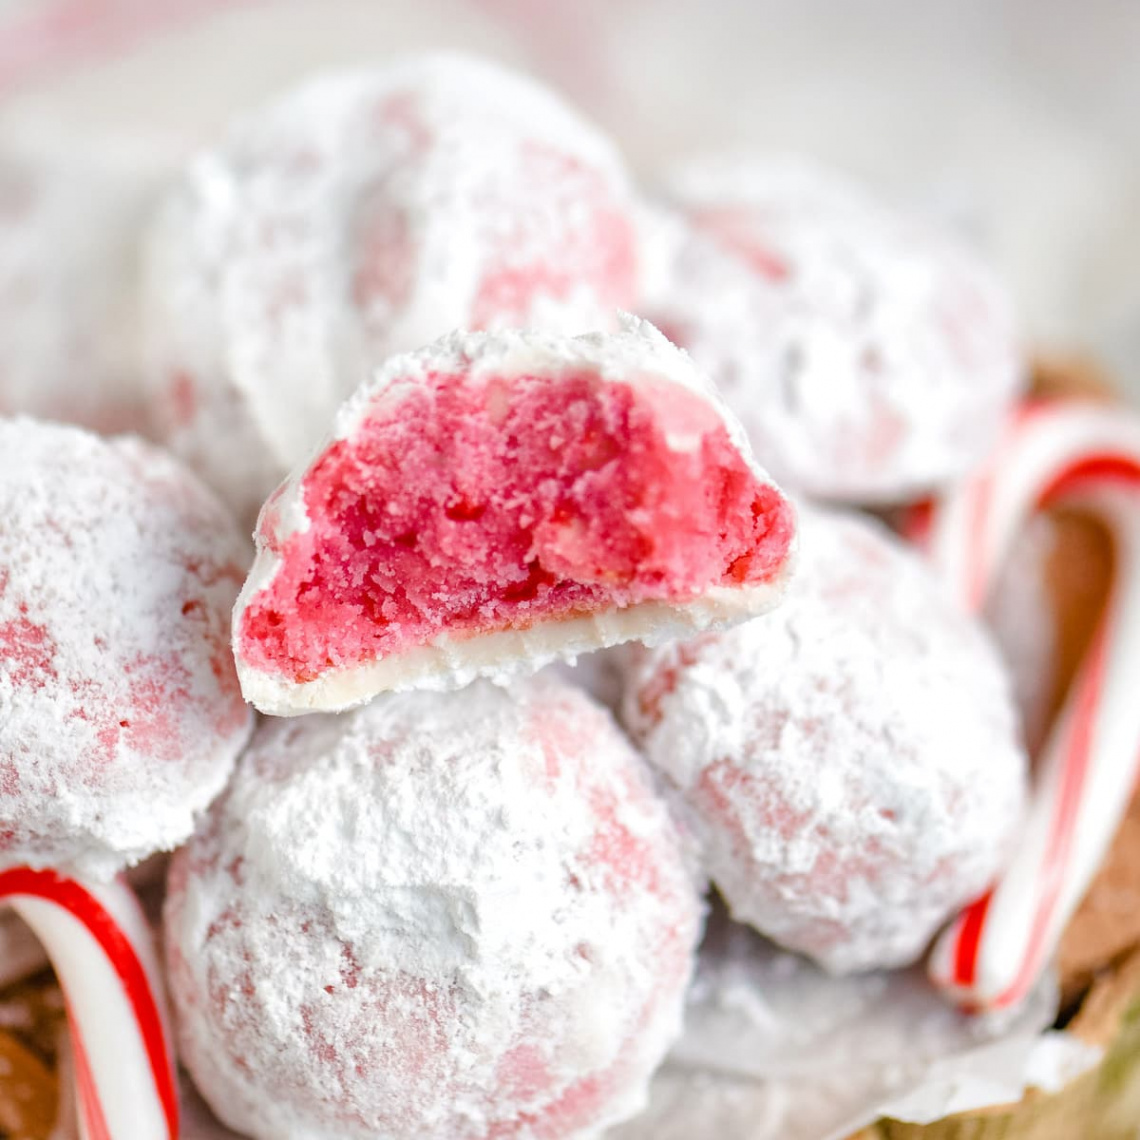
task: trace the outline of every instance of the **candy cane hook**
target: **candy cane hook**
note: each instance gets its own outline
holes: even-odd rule
[[[179,1129],[177,1093],[163,987],[151,931],[131,890],[121,878],[109,884],[93,884],[55,872],[20,867],[0,872],[0,892],[40,938],[57,973],[65,998],[72,1044],[81,1130],[84,1140],[177,1140]]]
[[[1091,882],[1132,796],[1140,766],[1140,697],[1132,678],[1140,657],[1140,420],[1124,410],[1075,403],[1030,406],[1016,418],[987,467],[964,487],[932,509],[925,543],[929,557],[964,603],[976,612],[1020,528],[1034,511],[1065,502],[1091,511],[1111,527],[1116,549],[1114,582],[1104,617],[1039,760],[1037,780],[1021,844],[993,889],[961,914],[937,942],[929,964],[932,980],[967,1008],[1010,1008],[1026,997],[1051,958],[1068,921]]]

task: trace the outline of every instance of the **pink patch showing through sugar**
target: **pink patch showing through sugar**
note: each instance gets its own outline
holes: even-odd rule
[[[721,759],[702,771],[694,795],[694,801],[704,816],[722,828],[731,841],[736,855],[746,859],[754,843],[753,836],[768,830],[786,841],[792,841],[811,824],[810,813],[795,811],[778,789],[760,774],[755,774],[727,759]]]
[[[500,243],[502,258],[487,270],[477,291],[472,314],[473,328],[481,329],[504,324],[525,324],[538,295],[564,301],[581,286],[590,285],[605,306],[631,308],[636,295],[637,263],[634,228],[628,214],[615,203],[604,176],[575,157],[531,142],[524,149],[522,175],[537,196],[557,205],[556,213],[580,219],[577,226],[563,233],[560,241],[553,243],[543,237],[542,229],[550,224],[548,210],[534,217],[518,216]],[[535,260],[532,250],[554,257],[554,261]]]
[[[406,305],[412,293],[416,266],[412,229],[406,212],[388,199],[385,186],[380,186],[362,206],[359,235],[357,241],[357,265],[352,280],[353,302],[364,311],[378,304],[388,310]]]
[[[696,663],[699,658],[700,647],[708,641],[702,637],[678,645],[677,651],[678,662],[676,666],[663,666],[652,675],[648,682],[638,693],[638,705],[642,716],[652,725],[658,724],[662,718],[661,702],[667,696],[675,691],[679,678],[679,671]]]
[[[775,895],[809,892],[816,897],[846,901],[852,889],[862,884],[877,884],[891,872],[890,855],[876,839],[867,836],[858,847],[840,847],[826,828],[814,823],[810,812],[797,810],[765,774],[752,772],[727,758],[706,767],[692,793],[692,802],[710,830],[718,832],[731,847],[734,858],[751,867],[758,879],[769,883]],[[766,833],[777,836],[785,843],[810,843],[812,850],[811,866],[790,874],[754,861],[751,853],[758,837]],[[800,944],[818,954],[849,940],[852,934],[841,921],[818,916],[799,923],[797,934]]]
[[[746,207],[724,207],[693,212],[693,222],[717,241],[721,246],[741,259],[761,277],[774,282],[784,281],[791,276],[791,268],[785,258],[772,248],[759,231],[758,218]]]
[[[47,680],[55,678],[54,660],[56,648],[46,628],[23,617],[0,623],[0,658],[5,664],[9,678],[14,685],[42,686]],[[27,612],[27,605],[20,605],[21,612]]]
[[[654,844],[625,827],[620,818],[620,804],[613,789],[600,786],[589,789],[590,806],[597,824],[594,839],[584,858],[586,865],[600,874],[609,893],[620,896],[630,891],[644,891],[660,896],[662,891]],[[623,781],[623,793],[631,800],[645,793],[628,781]]]
[[[526,1136],[556,1140],[589,1125],[602,1105],[627,1078],[639,1036],[656,1015],[661,999],[687,970],[689,948],[679,927],[662,928],[654,962],[662,984],[628,1031],[622,1049],[604,1072],[591,1072],[573,1081],[538,1111],[521,1111],[511,1119],[493,1124],[487,1135],[497,1140]],[[642,801],[655,794],[649,785],[632,778],[629,772],[621,772],[617,784],[589,782],[584,788],[596,826],[592,841],[581,857],[585,873],[598,876],[606,892],[620,899],[631,892],[646,892],[659,897],[668,908],[677,905],[670,885],[659,873],[654,843],[634,833],[621,822],[621,804]],[[525,1042],[504,1053],[495,1076],[500,1101],[521,1104],[544,1101],[557,1080],[542,1049]],[[537,737],[546,737],[548,765],[550,754],[565,750],[569,757],[580,747],[572,743],[576,726],[566,718],[566,710],[548,709],[548,721],[533,727]],[[543,1016],[550,1016],[545,998],[525,993],[521,999],[529,1041],[553,1036],[553,1030],[543,1027]],[[577,952],[589,962],[592,947],[583,943]],[[571,875],[571,887],[581,889],[580,880]]]
[[[434,375],[400,401],[381,403],[352,436],[331,446],[305,475],[302,489],[310,526],[277,544],[264,519],[261,539],[283,559],[274,580],[253,598],[240,619],[240,652],[254,665],[305,682],[329,667],[349,667],[432,641],[440,633],[469,636],[650,601],[688,603],[713,586],[754,585],[774,578],[785,561],[794,528],[791,508],[775,488],[756,479],[718,415],[702,396],[671,385],[613,383],[586,372],[558,381],[534,377],[469,384],[454,376]],[[688,447],[669,446],[678,432],[694,442]]]
[[[172,375],[169,381],[166,395],[168,408],[173,423],[181,428],[195,421],[198,410],[198,391],[194,380],[187,372],[179,370]]]

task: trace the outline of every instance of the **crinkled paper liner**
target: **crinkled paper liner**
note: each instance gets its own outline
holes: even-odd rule
[[[911,1121],[888,1105],[879,1120],[852,1136],[850,1140],[1086,1140],[1135,1140],[1140,1131],[1140,952],[1134,952],[1097,981],[1065,1035],[1103,1053],[1098,1063],[1059,1089],[1030,1088],[1016,1103],[995,1106],[984,1110],[952,1115],[929,1124]]]
[[[872,1093],[852,1083],[849,1071],[832,1068],[837,1049],[858,1049],[860,1035],[854,1024],[838,1029],[821,1058],[818,1076],[761,1080],[743,1074],[749,1058],[727,1055],[738,1071],[718,1071],[675,1057],[656,1078],[647,1113],[608,1134],[607,1140],[935,1140],[1084,1140],[1134,1140],[1140,1128],[1140,953],[1134,953],[1097,981],[1068,1031],[1037,1036],[1022,1031],[946,1058],[915,1081],[901,1080],[893,1095]],[[74,1115],[66,1109],[55,1123],[55,1082],[45,1069],[31,1083],[40,1097],[22,1118],[0,1116],[0,1130],[25,1140],[76,1140]],[[216,1123],[192,1089],[184,1087],[183,1140],[238,1140],[233,1134]],[[882,1061],[885,1044],[905,1022],[906,1014],[895,1009],[881,1021],[862,1019],[873,1043],[871,1055]],[[897,992],[910,1012],[917,987],[906,982],[899,989],[869,990],[889,999]],[[1,1113],[12,1111],[7,1079]],[[788,1068],[800,1065],[806,1058],[792,1050]],[[687,1048],[703,1048],[699,1037],[687,1034]],[[978,1108],[977,1097],[1008,1103]],[[935,1038],[928,1026],[921,1049],[929,1049]],[[66,1084],[66,1050],[60,1062],[60,1080]],[[849,1012],[859,1004],[849,993]]]
[[[949,1012],[915,972],[839,980],[825,977],[803,962],[737,932],[726,955],[719,947],[704,963],[687,1014],[685,1036],[654,1082],[649,1108],[643,1115],[610,1133],[609,1140],[958,1140],[1007,1140],[1011,1138],[1135,1138],[1140,1130],[1140,951],[1103,973],[1065,1032],[1048,1029],[1057,990],[1045,985],[1010,1023],[979,1022]]]

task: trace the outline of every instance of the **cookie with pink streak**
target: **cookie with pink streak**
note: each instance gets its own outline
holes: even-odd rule
[[[139,151],[123,149],[97,153],[25,132],[0,136],[0,372],[0,415],[26,414],[75,423],[103,433],[144,430],[147,418],[137,303],[137,262],[141,237],[162,177],[162,161]]]
[[[326,74],[238,123],[219,146],[193,163],[160,212],[146,271],[151,373],[163,436],[239,510],[252,517],[264,496],[312,447],[337,406],[390,353],[413,349],[450,330],[531,326],[570,334],[612,326],[615,307],[629,308],[635,296],[636,246],[627,177],[612,144],[549,92],[521,77],[463,57],[429,56],[377,70]]]
[[[1025,801],[1027,766],[1006,677],[991,643],[979,625],[948,601],[928,570],[884,529],[858,516],[802,511],[800,568],[780,609],[729,631],[663,647],[638,661],[626,694],[624,718],[652,761],[667,777],[703,851],[703,864],[738,919],[837,973],[908,964],[918,958],[941,923],[988,884],[1011,849]]]
[[[256,561],[234,611],[234,648],[244,693],[260,710],[279,715],[348,708],[383,690],[457,687],[480,675],[501,677],[630,639],[660,639],[740,620],[772,605],[781,593],[795,531],[792,507],[754,462],[738,424],[685,356],[649,325],[629,319],[622,332],[569,338],[535,333],[456,334],[388,362],[338,413],[331,439],[267,501],[258,525]]]
[[[590,1137],[643,1107],[650,1076],[677,1035],[703,909],[677,832],[644,764],[605,711],[571,687],[545,676],[505,689],[481,681],[456,694],[389,694],[350,714],[264,722],[225,793],[172,866],[166,910],[166,951],[183,1059],[221,1121],[260,1140],[414,1136],[444,1140]]]
[[[665,208],[644,210],[641,229],[647,249],[639,310],[685,347],[718,384],[777,478],[803,493],[838,502],[882,504],[916,498],[964,474],[986,454],[1023,382],[1023,371],[1009,299],[992,273],[966,245],[926,221],[889,208],[834,174],[790,161],[708,157],[675,169],[664,183]]]
[[[17,419],[0,423],[0,683],[0,868],[26,864],[104,878],[158,850],[171,849],[190,835],[195,815],[220,791],[250,730],[250,714],[241,697],[229,647],[229,614],[247,558],[247,549],[227,511],[188,471],[157,450],[132,439],[103,440],[76,429]]]

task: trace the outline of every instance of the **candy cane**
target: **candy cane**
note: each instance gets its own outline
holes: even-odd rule
[[[110,884],[93,884],[52,871],[21,867],[0,872],[0,898],[7,900],[40,938],[58,975],[65,996],[71,1039],[83,1140],[178,1140],[178,1100],[161,977],[151,931],[131,890],[121,878]]]
[[[1064,502],[1091,510],[1113,530],[1116,556],[1114,582],[1104,616],[1042,754],[1024,833],[1008,867],[989,893],[966,909],[936,943],[928,968],[933,981],[967,1008],[994,1009],[1013,1007],[1028,994],[1052,956],[1070,916],[1083,898],[1129,803],[1140,767],[1140,693],[1133,678],[1140,663],[1140,418],[1118,408],[1070,403],[1028,406],[1015,418],[988,464],[973,480],[928,511],[924,544],[933,563],[960,599],[976,612],[1021,526],[1035,510]]]

